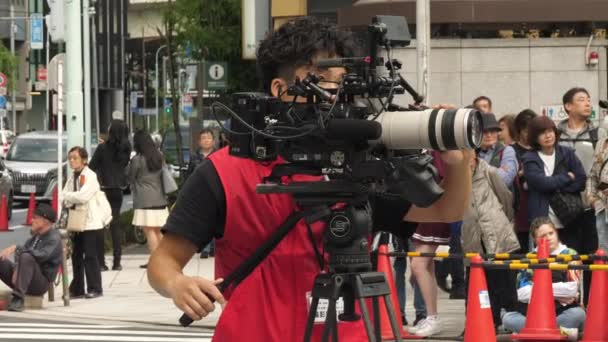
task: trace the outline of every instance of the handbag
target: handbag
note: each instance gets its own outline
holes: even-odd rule
[[[574,221],[578,216],[584,212],[584,208],[581,196],[579,193],[560,192],[558,191],[552,194],[549,199],[549,204],[552,209],[561,222],[566,226]]]
[[[169,194],[178,190],[178,186],[173,177],[167,165],[166,164],[162,166],[161,173],[161,179],[164,193]]]
[[[84,231],[86,227],[86,223],[88,216],[88,205],[77,205],[74,207],[69,209],[68,213],[68,217],[66,227],[67,230],[73,232],[80,232]]]
[[[108,226],[111,222],[113,217],[112,216],[112,210],[109,202],[104,192],[99,190],[96,195],[97,207],[100,217],[104,227]]]

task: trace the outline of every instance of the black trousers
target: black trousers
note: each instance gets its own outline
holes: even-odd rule
[[[98,230],[92,230],[73,234],[73,244],[72,260],[73,272],[73,280],[70,285],[70,294],[75,295],[81,295],[85,293],[85,274],[86,278],[87,292],[95,292],[102,293],[102,287],[101,274],[97,251],[98,235]]]
[[[464,264],[462,258],[446,258],[441,261],[435,261],[435,271],[437,278],[444,279],[450,274],[452,279],[452,289],[460,288],[465,286]],[[452,229],[449,245],[450,249],[450,253],[460,254],[463,253],[461,242],[461,229]]]
[[[24,298],[25,294],[38,296],[42,295],[48,291],[50,280],[46,278],[42,272],[40,267],[33,256],[29,253],[22,253],[17,258],[16,263],[5,259],[0,260],[0,280],[13,289],[13,295],[20,298]],[[16,277],[14,285],[12,279],[13,273],[16,269]]]
[[[500,316],[501,308],[505,308],[506,312],[516,311],[518,307],[516,280],[517,276],[517,271],[513,270],[484,269],[488,290],[493,319],[495,327],[498,327],[501,323],[501,318]],[[470,267],[466,267],[466,285],[468,290],[470,275]],[[468,298],[466,302],[468,304]]]
[[[113,259],[113,266],[117,266],[121,264],[122,249],[121,249],[123,237],[123,233],[120,224],[120,211],[123,200],[123,193],[121,189],[103,189],[112,209],[112,220],[110,224],[110,230],[112,239]],[[98,231],[98,256],[100,265],[106,265],[104,251],[105,229]]]
[[[566,246],[575,250],[580,254],[592,254],[596,252],[598,248],[598,238],[595,214],[594,210],[587,210],[573,222],[566,227],[558,231],[561,242],[566,245]],[[586,307],[588,303],[592,274],[593,272],[589,271],[583,271],[583,302]],[[591,264],[594,262],[584,261],[583,264]]]

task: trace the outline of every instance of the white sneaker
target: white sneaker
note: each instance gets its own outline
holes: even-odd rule
[[[409,333],[413,334],[419,329],[423,326],[426,320],[426,318],[419,320],[416,325],[408,328],[407,329]]]
[[[425,319],[423,325],[418,328],[415,332],[413,332],[416,336],[426,337],[437,334],[442,331],[442,325],[440,320],[437,316],[436,318],[430,318]]]

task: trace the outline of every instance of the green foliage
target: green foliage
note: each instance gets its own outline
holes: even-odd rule
[[[189,48],[192,52],[192,58],[196,60],[205,59],[211,61],[228,61],[228,78],[229,92],[245,90],[251,90],[256,87],[255,70],[255,62],[241,60],[241,0],[176,0],[174,11],[170,14],[176,22],[176,39],[182,49]]]
[[[12,87],[13,77],[13,73],[17,74],[18,59],[11,54],[10,50],[5,47],[0,40],[0,72],[4,73],[8,78],[9,88]]]

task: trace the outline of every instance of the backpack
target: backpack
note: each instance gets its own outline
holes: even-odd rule
[[[590,138],[559,138],[559,141],[569,142],[573,143],[580,142],[591,142],[594,150],[595,150],[597,142],[598,142],[598,127],[596,127],[588,131],[589,137]],[[558,129],[558,133],[560,136],[563,132],[562,130]]]

